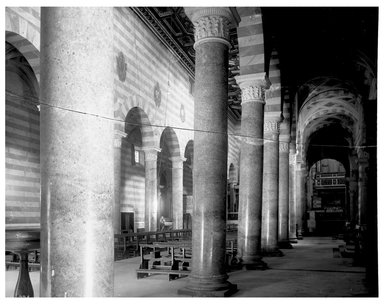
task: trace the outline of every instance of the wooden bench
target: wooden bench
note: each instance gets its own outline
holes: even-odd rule
[[[156,242],[152,244],[140,244],[140,251],[141,261],[139,269],[136,270],[137,276],[137,280],[148,276],[152,274],[164,274],[168,275],[169,280],[173,280],[177,278],[183,277],[189,274],[191,270],[190,265],[191,259],[191,255],[187,253],[191,246],[191,242],[179,242],[174,241],[170,242]],[[147,248],[152,250],[149,255],[145,253]],[[180,252],[175,254],[175,250]]]

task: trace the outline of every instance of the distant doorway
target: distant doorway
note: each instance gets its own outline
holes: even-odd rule
[[[134,213],[132,212],[121,212],[121,232],[124,233],[134,232]]]

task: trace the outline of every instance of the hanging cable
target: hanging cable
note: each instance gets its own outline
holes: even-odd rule
[[[232,136],[241,139],[252,139],[261,141],[270,142],[291,143],[288,141],[282,141],[245,135],[240,134],[228,133],[216,131],[191,128],[182,127],[166,125],[127,122],[121,119],[109,117],[101,115],[67,108],[53,105],[44,102],[40,99],[34,96],[26,96],[21,96],[7,90],[6,89],[6,94],[10,96],[23,102],[28,102],[33,105],[37,106],[41,106],[41,105],[56,109],[70,112],[79,114],[92,116],[97,118],[104,119],[111,121],[118,122],[126,124],[137,127],[146,126],[156,128],[164,128],[169,127],[173,129],[178,130],[192,132],[198,132],[210,134],[216,134]],[[377,148],[377,145],[356,145],[352,146],[344,145],[321,145],[311,144],[307,146],[327,147],[344,148]],[[27,101],[26,97],[29,99]]]

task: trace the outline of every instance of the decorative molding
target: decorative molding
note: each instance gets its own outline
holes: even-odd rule
[[[117,56],[116,59],[117,73],[120,81],[124,82],[126,78],[127,67],[127,63],[125,62],[125,58],[123,53],[120,51]]]
[[[135,13],[149,28],[153,33],[167,48],[179,61],[181,65],[185,68],[188,73],[194,80],[195,76],[194,72],[195,66],[194,62],[187,53],[173,37],[160,21],[157,18],[150,7],[130,7]]]
[[[180,116],[181,122],[185,122],[186,118],[185,108],[183,104],[181,104],[180,107]]]
[[[160,107],[161,103],[161,91],[160,86],[158,82],[157,81],[154,87],[154,100],[157,107]]]

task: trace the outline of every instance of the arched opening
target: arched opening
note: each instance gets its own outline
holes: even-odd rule
[[[121,223],[121,231],[124,232],[143,230],[145,226],[145,156],[143,148],[153,142],[153,133],[149,125],[149,121],[145,112],[137,107],[133,107],[128,113],[126,119],[125,131],[127,135],[122,141],[121,150],[121,170],[120,201]]]
[[[6,73],[5,78],[6,82],[5,129],[6,134],[5,149],[6,191],[6,225],[19,224],[34,224],[38,225],[40,222],[40,115],[38,106],[39,102],[38,94],[39,90],[37,79],[32,69],[24,55],[13,45],[6,41]]]
[[[192,223],[193,201],[193,141],[191,140],[187,143],[184,154],[185,161],[183,164],[183,207],[184,211],[183,218],[183,229],[192,229]]]
[[[159,183],[158,184],[159,189],[158,194],[158,219],[160,229],[168,229],[172,228],[176,229],[175,222],[179,216],[178,211],[181,207],[181,213],[183,208],[182,203],[182,188],[181,189],[181,197],[177,198],[175,193],[180,183],[181,188],[183,180],[177,181],[179,177],[176,171],[178,169],[182,170],[183,167],[178,168],[176,163],[180,161],[180,152],[178,140],[176,135],[172,128],[168,127],[163,130],[160,140],[160,147],[161,151],[159,154],[157,165],[158,179]],[[160,227],[160,218],[164,217],[165,227]],[[182,212],[180,221],[182,221]]]
[[[307,185],[308,195],[308,231],[310,234],[323,235],[328,235],[341,234],[344,230],[347,220],[348,212],[346,187],[345,180],[346,171],[342,163],[334,159],[325,158],[320,160],[313,164],[309,171],[309,176]]]

